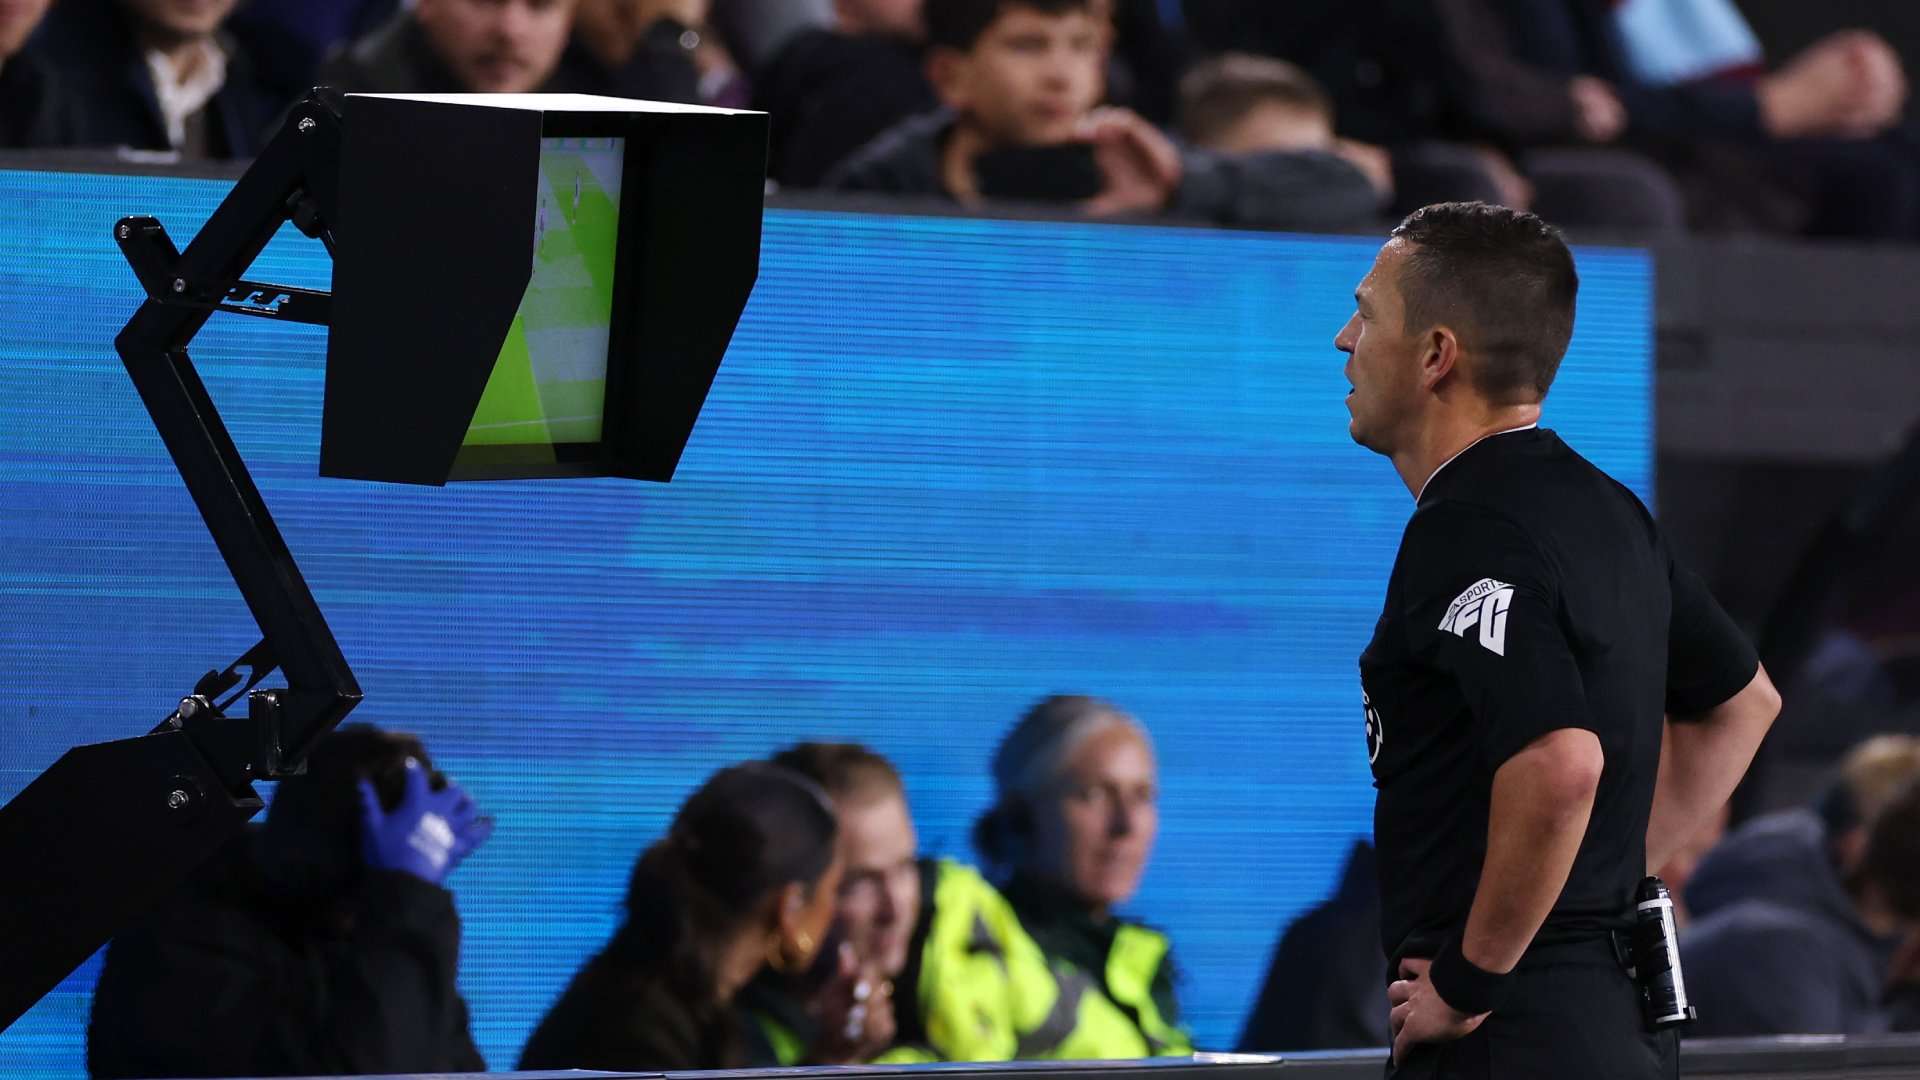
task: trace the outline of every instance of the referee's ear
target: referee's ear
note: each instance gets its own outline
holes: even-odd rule
[[[1437,390],[1440,384],[1457,370],[1460,362],[1461,348],[1458,337],[1452,328],[1442,324],[1433,327],[1425,332],[1420,355],[1422,389],[1431,392]]]

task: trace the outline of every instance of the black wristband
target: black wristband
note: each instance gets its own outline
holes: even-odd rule
[[[1473,1016],[1494,1011],[1501,1006],[1511,975],[1484,971],[1465,958],[1459,936],[1449,939],[1432,962],[1427,976],[1434,989],[1449,1006],[1466,1015]]]

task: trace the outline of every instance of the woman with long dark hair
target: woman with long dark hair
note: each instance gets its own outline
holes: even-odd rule
[[[1082,998],[1073,1026],[1050,1057],[1134,1058],[1191,1054],[1191,1040],[1179,1024],[1169,941],[1163,933],[1119,916],[1115,909],[1135,895],[1152,851],[1158,828],[1158,776],[1153,746],[1142,724],[1110,703],[1093,697],[1060,694],[1035,704],[1002,740],[991,762],[997,801],[976,823],[974,841],[1026,930],[1045,953],[1056,974],[1062,1000]]]
[[[835,811],[821,788],[790,770],[755,762],[716,773],[682,805],[667,835],[644,852],[634,868],[626,900],[626,919],[606,948],[584,966],[525,1045],[520,1069],[592,1068],[619,1071],[719,1069],[744,1066],[745,1053],[733,996],[763,969],[799,972],[811,965],[832,920],[840,872]]]

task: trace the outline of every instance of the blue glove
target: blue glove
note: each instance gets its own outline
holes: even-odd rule
[[[363,778],[359,783],[362,806],[362,852],[365,863],[372,869],[404,872],[432,885],[440,885],[458,864],[491,835],[493,820],[480,816],[470,796],[452,782],[439,791],[431,790],[427,771],[412,757],[405,765],[405,787],[399,804],[390,812],[384,810],[372,783]]]

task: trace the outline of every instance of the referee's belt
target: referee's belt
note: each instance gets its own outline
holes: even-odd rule
[[[1624,973],[1631,973],[1631,932],[1630,928],[1574,927],[1550,927],[1542,928],[1531,943],[1516,969],[1536,964],[1604,955],[1610,955]],[[1389,981],[1397,980],[1400,962],[1410,956],[1429,960],[1441,950],[1444,940],[1422,936],[1410,939],[1394,957],[1389,972]]]

